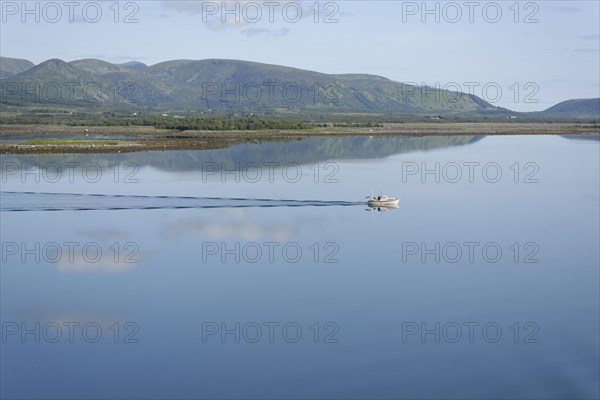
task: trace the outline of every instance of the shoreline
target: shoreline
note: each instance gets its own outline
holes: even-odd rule
[[[238,144],[259,144],[265,142],[300,140],[310,138],[361,136],[396,137],[452,136],[560,135],[600,135],[600,126],[591,124],[533,123],[407,123],[405,124],[386,124],[382,127],[374,128],[316,128],[311,130],[245,131],[182,131],[162,130],[151,127],[128,126],[124,127],[91,127],[52,125],[0,125],[0,154],[73,154],[124,153],[150,151],[183,150],[205,150],[225,148]]]

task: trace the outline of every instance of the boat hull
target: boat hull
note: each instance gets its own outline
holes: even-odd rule
[[[390,207],[397,206],[399,202],[399,199],[391,199],[387,200],[369,200],[367,204],[371,207]]]

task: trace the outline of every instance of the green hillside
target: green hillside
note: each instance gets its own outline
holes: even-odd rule
[[[9,58],[5,57],[0,57],[0,79],[9,78],[13,76],[26,71],[34,67],[34,64],[30,61],[22,59]]]
[[[591,118],[600,119],[600,98],[595,98],[593,99],[575,99],[564,101],[553,106],[542,112],[543,115],[549,116],[566,117]]]
[[[112,64],[104,61],[87,59],[69,62],[53,59],[19,74],[3,79],[0,100],[4,103],[15,105],[48,104],[109,107],[134,107],[169,110],[174,109],[214,112],[242,110],[264,114],[275,113],[315,113],[326,112],[392,114],[399,113],[449,114],[470,113],[501,113],[505,111],[474,96],[429,88],[421,88],[393,81],[379,76],[359,74],[333,75],[281,66],[234,60],[178,60],[165,62],[147,67],[142,63]],[[29,92],[37,86],[40,93],[36,97]],[[26,96],[20,86],[24,84],[30,89]],[[61,95],[56,94],[58,86],[63,90]]]
[[[76,67],[59,59],[50,59],[22,73],[1,81],[0,98],[2,103],[19,105],[32,104],[57,104],[83,106],[90,106],[106,104],[111,98],[110,83],[97,74],[91,73],[81,68]]]
[[[128,62],[120,64],[119,65],[126,68],[134,70],[143,70],[149,67],[145,64],[137,61],[131,61],[129,62]]]

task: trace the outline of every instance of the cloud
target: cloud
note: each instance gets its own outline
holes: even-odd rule
[[[139,255],[135,255],[131,257],[124,250],[116,260],[113,252],[103,252],[96,260],[96,256],[85,257],[81,254],[77,254],[71,259],[68,257],[63,257],[56,263],[59,271],[64,272],[124,272],[133,269],[139,265]]]
[[[187,1],[176,0],[172,1],[161,1],[161,5],[164,9],[196,17],[211,30],[218,31],[236,27],[243,27],[249,25],[280,23],[294,24],[291,20],[295,19],[294,15],[298,15],[298,20],[312,20],[314,16],[314,3],[305,1],[282,0],[275,2],[263,2],[231,0],[211,1],[203,1],[191,0]],[[242,33],[249,37],[254,35],[268,33],[266,29],[256,28],[251,28]],[[278,37],[288,34],[290,29],[284,28],[278,30],[270,31],[271,36]]]
[[[254,37],[260,35],[266,35],[271,36],[277,38],[285,36],[289,34],[290,30],[287,28],[283,28],[276,30],[271,30],[264,28],[248,28],[241,31],[240,33],[245,35],[250,38],[250,37]]]
[[[164,8],[192,15],[200,15],[206,12],[207,16],[211,15],[219,17],[227,11],[239,10],[241,14],[244,7],[248,4],[249,13],[255,14],[253,12],[257,6],[260,7],[263,16],[267,16],[270,8],[281,13],[281,9],[287,4],[298,5],[304,10],[313,5],[313,2],[304,2],[307,4],[303,4],[302,0],[280,0],[269,5],[266,5],[267,2],[259,2],[248,0],[227,0],[211,1],[189,0],[164,0],[160,2]],[[232,17],[231,13],[229,16]]]
[[[209,29],[217,32],[232,28],[244,26],[247,24],[245,20],[241,19],[237,22],[235,18],[227,18],[224,23],[219,17],[214,17],[207,19],[206,25]]]
[[[217,2],[189,0],[185,1],[174,0],[176,1],[162,1],[161,4],[164,8],[183,14],[187,14],[193,16],[198,16],[200,22],[206,25],[210,30],[219,31],[235,27],[244,26],[247,22],[241,16],[241,1],[226,0]],[[233,10],[233,13],[229,14],[225,10]]]
[[[368,65],[364,67],[366,68],[364,69],[369,70],[389,70],[389,66],[381,65]]]
[[[126,239],[128,235],[124,230],[113,228],[91,228],[89,229],[82,229],[75,232],[80,236],[84,236],[96,241],[107,242],[111,240],[122,239]]]
[[[286,226],[263,226],[250,222],[225,224],[221,223],[208,222],[196,220],[192,221],[181,222],[175,226],[170,226],[171,230],[178,233],[198,233],[205,234],[215,240],[223,240],[238,236],[245,240],[254,241],[262,240],[268,237],[273,237],[278,240],[285,240],[293,236],[297,228]]]
[[[165,8],[170,9],[182,13],[187,13],[193,15],[197,15],[202,13],[202,5],[203,1],[187,0],[189,1],[169,0],[162,0],[161,5]]]
[[[212,239],[217,240],[224,240],[239,237],[245,240],[252,241],[264,240],[272,238],[279,240],[286,240],[295,235],[300,228],[294,224],[262,224],[248,219],[243,215],[239,215],[235,221],[225,222],[216,222],[212,220],[206,220],[198,218],[179,221],[167,225],[163,231],[170,237],[193,234],[206,235]]]
[[[83,325],[90,323],[95,323],[100,324],[102,328],[112,326],[115,322],[124,323],[128,322],[130,318],[120,310],[116,311],[100,311],[92,310],[70,305],[68,310],[58,310],[54,307],[49,307],[47,303],[46,305],[40,307],[20,309],[16,311],[15,318],[26,321],[31,321],[32,326],[36,321],[43,325],[53,323],[60,325],[65,330],[63,333],[67,334],[70,325],[75,330],[81,330]],[[79,326],[72,323],[79,323]],[[69,340],[66,336],[64,340]]]
[[[596,34],[592,34],[590,35],[586,35],[582,36],[582,39],[585,40],[600,40],[600,35]]]
[[[142,256],[138,244],[134,242],[129,242],[121,243],[115,242],[109,245],[116,237],[123,238],[129,236],[126,232],[115,229],[101,229],[92,229],[85,231],[78,231],[79,235],[87,236],[93,239],[101,241],[102,238],[107,238],[106,245],[101,245],[97,242],[91,242],[86,246],[82,247],[78,246],[74,247],[74,250],[64,251],[59,255],[57,253],[57,260],[51,263],[61,272],[109,272],[111,273],[128,271],[137,267],[142,261]]]
[[[572,51],[583,53],[600,53],[600,49],[596,48],[597,49],[592,49],[578,48],[580,49],[575,49]]]
[[[567,6],[554,6],[556,7],[551,7],[551,9],[558,11],[562,13],[576,13],[582,11],[581,9],[577,7]]]
[[[247,35],[245,36],[251,37],[256,36],[262,34],[269,34],[270,32],[270,30],[263,28],[249,28],[241,31],[241,33]]]

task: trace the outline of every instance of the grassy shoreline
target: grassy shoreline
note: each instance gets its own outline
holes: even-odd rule
[[[345,128],[333,127],[298,130],[224,131],[177,131],[136,126],[89,126],[85,127],[57,125],[0,125],[0,154],[51,154],[74,153],[113,153],[170,150],[202,150],[228,147],[236,144],[265,142],[287,140],[299,140],[311,137],[350,136],[388,136],[392,137],[413,136],[511,135],[600,135],[600,126],[592,124],[550,123],[407,123],[399,124],[389,123],[377,128]]]

